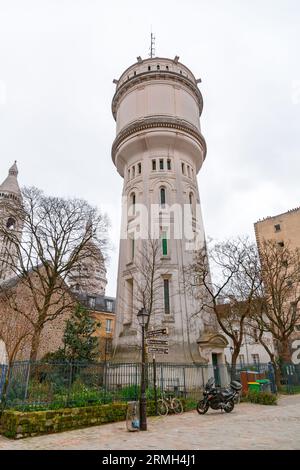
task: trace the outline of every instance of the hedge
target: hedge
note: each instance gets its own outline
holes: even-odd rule
[[[248,393],[242,397],[241,401],[244,401],[258,404],[267,405],[277,405],[277,395],[274,394],[270,392],[266,392],[248,391]]]
[[[112,404],[90,406],[77,408],[64,408],[56,410],[40,411],[31,412],[8,410],[4,411],[1,418],[1,422],[0,433],[9,438],[17,439],[26,437],[53,433],[108,423],[126,420],[127,403],[110,403]],[[147,401],[147,415],[151,416],[155,415],[155,401]],[[195,408],[195,402],[190,400],[182,400],[185,412]]]

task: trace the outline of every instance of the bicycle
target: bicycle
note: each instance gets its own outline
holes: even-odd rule
[[[161,416],[166,416],[169,412],[171,409],[175,414],[179,414],[183,413],[183,407],[182,403],[178,398],[169,396],[170,397],[166,397],[164,393],[160,399],[159,399],[157,404],[158,414]]]

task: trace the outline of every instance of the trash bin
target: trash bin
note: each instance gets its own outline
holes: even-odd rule
[[[260,384],[260,391],[265,392],[271,392],[271,384],[269,379],[257,379],[257,381],[256,382]]]
[[[140,427],[139,405],[139,401],[132,401],[127,403],[127,409],[126,422],[127,430],[130,431],[139,431]]]
[[[259,392],[260,391],[260,387],[261,387],[260,383],[258,381],[256,382],[248,382],[248,387],[249,391]]]

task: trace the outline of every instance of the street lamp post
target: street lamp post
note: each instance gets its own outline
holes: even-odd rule
[[[142,354],[141,375],[140,410],[140,431],[147,431],[147,425],[146,404],[146,392],[145,369],[145,363],[146,359],[145,348],[145,328],[148,321],[149,315],[145,308],[143,308],[138,312],[137,317],[140,325],[142,329]]]

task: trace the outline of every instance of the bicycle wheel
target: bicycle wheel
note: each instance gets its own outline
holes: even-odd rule
[[[158,410],[158,414],[161,416],[166,416],[168,413],[168,406],[165,400],[163,399],[159,399],[157,403],[158,404],[157,408]]]
[[[171,402],[171,407],[175,414],[179,414],[183,413],[183,407],[182,403],[179,399],[175,398],[173,398]]]

